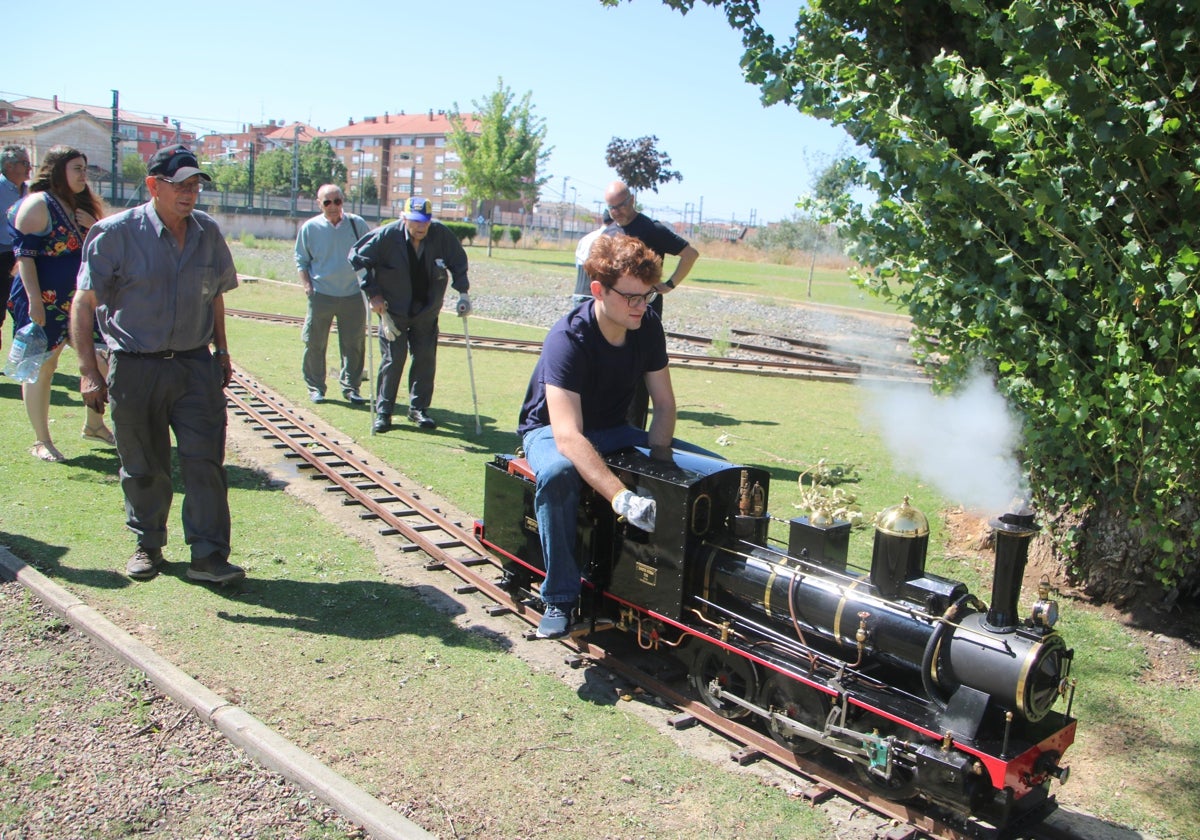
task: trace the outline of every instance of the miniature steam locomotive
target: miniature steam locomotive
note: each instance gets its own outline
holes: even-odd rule
[[[1073,653],[1056,630],[1057,611],[1044,586],[1028,617],[1018,617],[1018,601],[1030,538],[1038,531],[1028,511],[995,519],[996,558],[991,605],[985,605],[962,584],[924,571],[929,531],[926,518],[905,502],[882,513],[877,522],[870,571],[847,566],[849,524],[818,516],[791,519],[787,548],[768,539],[769,474],[764,470],[677,451],[673,463],[652,460],[644,450],[630,448],[607,456],[607,462],[628,487],[657,499],[657,523],[651,534],[617,519],[608,502],[585,486],[578,512],[576,554],[586,582],[580,613],[594,622],[598,617],[636,635],[641,647],[690,652],[689,679],[706,704],[723,716],[757,719],[776,741],[796,753],[821,752],[851,763],[861,782],[891,800],[919,798],[968,823],[1004,828],[1039,820],[1055,807],[1049,784],[1069,774],[1061,759],[1075,737],[1070,669]],[[499,556],[514,585],[530,588],[545,572],[533,508],[534,480],[525,460],[501,454],[485,467],[485,518],[478,528],[482,542]],[[1053,709],[1065,697],[1065,713]]]

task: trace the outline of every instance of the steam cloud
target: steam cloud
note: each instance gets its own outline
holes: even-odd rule
[[[870,404],[873,420],[901,468],[911,471],[938,489],[941,494],[978,514],[993,515],[1020,509],[1029,494],[1015,454],[1020,441],[1019,423],[986,374],[976,371],[956,394],[939,398],[922,386],[876,387]]]

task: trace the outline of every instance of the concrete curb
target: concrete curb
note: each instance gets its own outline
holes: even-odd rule
[[[14,555],[5,546],[0,546],[0,574],[21,584],[74,627],[88,635],[91,639],[146,675],[165,694],[196,713],[260,763],[321,799],[348,820],[364,827],[371,836],[380,840],[434,840],[435,836],[427,832],[265,725],[247,712],[210,690],[108,620],[97,611]]]

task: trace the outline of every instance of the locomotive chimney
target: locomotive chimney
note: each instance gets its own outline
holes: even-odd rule
[[[988,522],[995,531],[995,565],[992,590],[992,604],[983,623],[988,629],[999,632],[1009,632],[1016,628],[1018,621],[1018,601],[1025,568],[1027,563],[1030,538],[1038,532],[1032,511],[1024,508],[1017,512],[1004,514]]]

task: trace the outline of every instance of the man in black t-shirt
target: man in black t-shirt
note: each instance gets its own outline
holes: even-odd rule
[[[674,438],[676,410],[662,325],[648,306],[658,294],[653,289],[661,278],[661,264],[643,243],[623,235],[598,238],[585,262],[592,297],[562,318],[549,332],[529,383],[518,425],[526,458],[536,477],[534,507],[547,573],[540,594],[547,607],[537,632],[540,638],[556,638],[565,634],[582,584],[575,556],[575,529],[582,486],[585,482],[611,503],[613,510],[644,531],[654,531],[656,503],[629,490],[604,460],[604,455],[629,446],[648,447],[653,458],[671,460],[673,448],[704,451]],[[654,399],[654,419],[647,432],[626,423],[627,408],[638,382],[647,383]]]
[[[684,281],[699,256],[697,249],[663,223],[651,219],[637,210],[635,197],[624,182],[619,180],[611,183],[605,191],[605,202],[614,221],[624,234],[637,238],[653,250],[665,262],[666,255],[673,255],[679,258],[675,268],[669,278],[654,286],[660,297],[650,305],[659,316],[663,314],[663,298]],[[649,404],[648,393],[644,387],[640,387],[630,408],[629,420],[633,425],[644,428]]]

